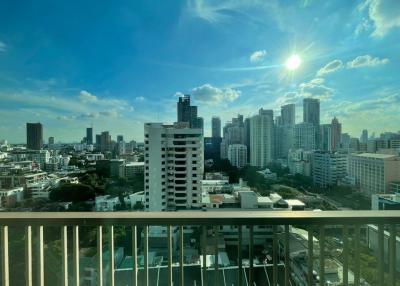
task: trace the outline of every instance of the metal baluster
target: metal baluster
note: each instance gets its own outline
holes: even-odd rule
[[[98,226],[97,227],[97,286],[102,286],[103,284],[103,245],[102,226],[100,225]]]
[[[254,262],[254,227],[255,226],[251,225],[249,231],[249,262],[250,266],[249,271],[249,285],[252,286],[253,286],[254,276],[253,270]]]
[[[395,286],[396,284],[396,225],[392,224],[390,226],[390,230],[389,247],[389,270],[390,286]]]
[[[214,285],[219,285],[219,251],[218,247],[219,231],[219,226],[214,226],[214,232],[215,236],[214,247]]]
[[[354,284],[355,286],[359,286],[360,284],[360,225],[356,225],[355,227],[355,231],[354,242],[355,242],[354,247],[355,252],[354,259],[355,263],[354,264]]]
[[[384,225],[380,224],[378,226],[378,278],[377,276],[378,281],[377,285],[384,285]]]
[[[172,262],[173,264],[172,257],[172,230],[171,226],[167,226],[167,239],[168,257],[168,285],[171,286],[173,285]]]
[[[308,285],[313,285],[313,272],[314,268],[313,261],[313,230],[312,226],[309,226],[308,233]]]
[[[348,243],[348,227],[349,226],[345,225],[343,227],[343,252],[344,256],[343,261],[343,286],[348,286],[348,254],[349,250]]]
[[[135,225],[136,226],[132,226],[132,257],[133,263],[132,276],[133,286],[138,286],[138,280],[137,275],[138,271],[137,258],[137,226]]]
[[[32,227],[30,226],[26,226],[25,229],[25,272],[26,286],[32,286],[33,281],[32,280]]]
[[[202,226],[202,236],[203,234],[202,241],[203,260],[203,270],[202,268],[203,274],[203,286],[207,285],[207,264],[206,266],[207,260],[206,258],[207,254],[207,228],[206,226]]]
[[[290,286],[289,284],[290,266],[290,260],[289,253],[290,255],[289,242],[289,225],[285,225],[285,242],[284,240],[285,246],[285,286]]]
[[[179,227],[180,241],[179,252],[180,260],[179,264],[180,268],[180,285],[183,286],[184,286],[184,242],[183,237],[184,239],[183,230],[183,226],[181,226]]]
[[[1,226],[1,232],[2,240],[1,247],[2,277],[2,285],[5,286],[9,286],[9,264],[8,245],[8,226]]]
[[[149,277],[148,258],[148,227],[147,225],[143,227],[144,237],[144,285],[147,286],[149,285]]]
[[[323,225],[321,226],[320,227],[320,236],[319,240],[320,252],[320,270],[319,268],[320,273],[319,278],[320,276],[320,281],[319,285],[325,285],[325,230]]]
[[[64,286],[68,286],[68,264],[67,239],[68,239],[67,234],[67,225],[66,227],[65,225],[61,227],[61,231],[62,257],[62,285]]]
[[[110,265],[109,274],[109,284],[110,286],[114,286],[114,275],[115,275],[114,271],[115,267],[114,258],[114,226],[109,226],[109,233],[108,231],[109,237],[109,261]]]
[[[273,227],[273,266],[273,286],[277,286],[278,284],[278,271],[277,258],[278,260],[277,254],[278,250],[277,231],[277,227],[275,224]]]
[[[74,225],[73,228],[73,259],[74,277],[74,281],[73,283],[77,286],[81,285],[80,284],[79,262],[79,227],[76,225]]]
[[[43,226],[38,226],[37,229],[37,263],[37,272],[38,270],[37,277],[37,285],[40,286],[44,286],[44,257],[43,238]]]
[[[242,233],[242,225],[239,225],[238,228],[238,285],[241,286],[243,285],[243,275],[242,258],[242,238],[243,240]]]

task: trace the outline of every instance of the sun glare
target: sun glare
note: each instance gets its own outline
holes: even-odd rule
[[[298,55],[294,54],[287,59],[286,64],[287,69],[292,70],[296,70],[301,64],[301,59]]]

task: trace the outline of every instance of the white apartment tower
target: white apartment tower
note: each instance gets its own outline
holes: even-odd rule
[[[250,122],[250,165],[258,167],[265,167],[273,160],[274,156],[274,131],[273,110],[268,110],[260,109],[258,115],[251,117]]]
[[[201,181],[203,177],[204,161],[204,150],[202,129],[198,128],[189,128],[189,124],[185,122],[181,122],[173,125],[164,125],[160,123],[147,123],[144,125],[145,147],[144,155],[145,165],[145,209],[148,211],[162,211],[197,208],[201,208]]]
[[[228,159],[230,162],[232,166],[236,166],[237,168],[241,168],[245,166],[247,162],[247,146],[243,144],[233,144],[228,146]]]
[[[302,149],[307,151],[316,149],[316,144],[315,140],[316,136],[315,137],[316,132],[315,127],[312,123],[299,123],[301,124],[296,124],[294,130],[294,148],[297,149]]]
[[[312,156],[312,168],[313,180],[314,184],[322,188],[326,188],[328,187],[337,185],[338,182],[346,176],[347,159],[347,155],[345,154],[331,152],[319,151],[315,151]]]

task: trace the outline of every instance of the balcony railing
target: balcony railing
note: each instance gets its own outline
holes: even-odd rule
[[[343,242],[343,285],[349,285],[349,233],[352,232],[353,250],[352,255],[354,279],[351,285],[360,285],[360,228],[365,225],[376,225],[378,234],[377,250],[378,266],[378,276],[374,285],[396,285],[396,225],[400,224],[400,211],[235,211],[219,211],[215,212],[66,212],[0,213],[1,237],[1,277],[2,285],[17,285],[9,278],[10,267],[9,258],[14,255],[9,249],[9,227],[25,228],[25,277],[26,285],[44,285],[46,258],[44,254],[44,230],[48,227],[60,227],[62,285],[80,285],[79,233],[80,227],[97,227],[97,285],[115,285],[114,225],[130,227],[132,231],[132,258],[131,285],[149,285],[149,226],[164,226],[166,230],[167,267],[168,280],[158,285],[184,285],[184,236],[185,226],[200,226],[200,252],[203,253],[201,267],[201,285],[220,285],[219,263],[214,263],[212,276],[206,260],[208,233],[212,233],[214,257],[218,257],[218,243],[221,235],[219,226],[230,225],[237,228],[237,281],[235,285],[254,285],[254,230],[256,226],[267,226],[272,228],[272,274],[271,285],[278,285],[279,256],[283,257],[284,270],[283,281],[279,285],[296,285],[291,283],[289,227],[293,225],[302,226],[308,230],[307,285],[326,285],[325,275],[326,229],[330,226],[340,226],[336,231],[341,231]],[[107,229],[107,238],[109,266],[107,280],[103,281],[103,227]],[[319,254],[317,258],[319,267],[319,281],[315,281],[313,243],[313,233],[318,233],[319,243]],[[243,265],[242,240],[244,226],[248,232],[248,264]],[[177,228],[179,252],[178,266],[173,265],[173,230]],[[142,239],[144,262],[141,268],[138,264],[138,240],[139,228],[143,233]],[[68,234],[72,231],[72,263],[68,263]],[[176,268],[180,269],[178,279],[174,275]],[[278,240],[280,240],[284,250],[281,254]],[[389,257],[385,265],[385,248]],[[139,282],[138,273],[139,267],[142,272]],[[385,241],[384,233],[389,236]],[[35,265],[32,263],[35,254]],[[34,232],[37,239],[32,238]],[[384,276],[387,271],[389,276]]]

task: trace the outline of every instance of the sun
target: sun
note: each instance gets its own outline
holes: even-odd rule
[[[292,71],[298,69],[301,64],[301,59],[299,55],[293,54],[287,59],[286,64],[287,69],[292,70]]]

